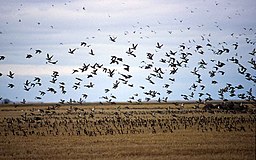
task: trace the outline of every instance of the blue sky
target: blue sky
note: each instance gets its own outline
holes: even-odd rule
[[[249,61],[255,61],[255,54],[248,54],[255,49],[256,35],[256,23],[253,19],[256,11],[256,4],[255,0],[235,1],[227,0],[221,1],[199,0],[192,1],[184,0],[140,0],[134,1],[106,0],[84,1],[73,0],[69,1],[62,0],[52,1],[30,0],[12,1],[1,1],[0,12],[0,56],[4,56],[5,60],[0,60],[0,97],[18,101],[25,99],[29,101],[57,102],[61,99],[68,101],[72,99],[77,101],[81,98],[83,102],[107,101],[101,97],[106,95],[109,101],[135,101],[148,99],[155,100],[168,98],[168,100],[183,100],[185,94],[190,100],[205,99],[210,95],[214,99],[220,99],[218,91],[226,88],[225,99],[238,99],[243,95],[248,99],[253,97],[248,92],[252,91],[252,95],[255,96],[255,70]],[[169,60],[170,57],[175,58],[174,63],[181,62],[182,53],[188,55],[188,63],[182,63],[182,66],[170,67],[170,62],[164,63],[159,61],[162,59]],[[83,73],[79,69],[85,64],[92,66],[96,63],[103,64],[102,68],[98,68],[97,74],[90,78],[86,78],[94,70],[89,66],[89,70]],[[139,44],[134,52],[136,58],[126,53],[133,44]],[[153,76],[154,70],[160,68],[162,72],[162,79]],[[199,79],[191,73],[196,68],[201,76],[202,82],[195,82]],[[55,83],[49,82],[52,78],[53,71],[58,71],[59,75]],[[110,64],[112,55],[122,59],[122,62]],[[47,63],[46,54],[53,55],[52,61],[57,61],[57,64]],[[35,77],[40,77],[42,85],[31,86],[34,81]],[[112,78],[108,74],[103,72],[103,68],[116,71]],[[144,94],[153,90],[158,93],[155,98]],[[24,92],[24,84],[27,80],[31,82],[28,87],[32,89]],[[62,94],[59,83],[64,81],[66,93]],[[124,75],[132,75],[127,84],[123,84]],[[247,69],[244,74],[239,74],[238,70],[241,66]],[[203,59],[207,63],[202,70],[199,64]],[[214,54],[223,50],[224,48],[229,49],[229,53]],[[218,61],[226,64],[222,67],[215,68]],[[7,76],[10,71],[15,73],[13,80]],[[154,54],[153,60],[147,59],[147,53]],[[75,78],[82,79],[76,91],[73,86],[80,81]],[[49,92],[47,88],[53,88],[58,92],[55,94]],[[170,50],[177,53],[169,57],[166,56],[166,51],[169,55]],[[130,65],[130,72],[125,70],[123,64]],[[153,85],[146,80],[148,76],[152,77]],[[120,82],[117,88],[113,90],[113,83]],[[152,69],[144,69],[147,64],[152,64]],[[156,47],[157,42],[164,45],[161,49]],[[76,49],[73,55],[68,53],[69,49]],[[211,78],[209,72],[216,71],[216,75]],[[232,57],[238,60],[239,64],[231,62]],[[94,88],[88,88],[83,85],[94,84]],[[116,42],[111,42],[110,37],[117,37]],[[40,54],[34,54],[39,48],[43,52]],[[169,74],[174,69],[178,69],[176,74]],[[87,46],[80,46],[80,42],[86,42]],[[79,72],[72,74],[74,69],[79,70]],[[186,49],[182,50],[180,45],[184,45]],[[235,88],[241,84],[243,89]],[[204,85],[205,89],[201,90],[200,85]],[[94,56],[89,54],[92,48]],[[33,56],[30,58],[25,58],[28,54]],[[83,99],[83,93],[89,96]],[[218,71],[225,71],[224,76]],[[212,85],[212,80],[219,83]],[[40,96],[40,91],[47,94]],[[193,84],[198,87],[190,89]],[[196,46],[202,46],[197,51]],[[105,94],[105,89],[111,90]],[[229,96],[233,91],[235,96]],[[15,86],[9,89],[10,84]],[[238,44],[237,50],[234,44]],[[197,53],[203,50],[203,54]],[[167,94],[167,90],[173,93]],[[228,87],[227,83],[232,84]],[[203,96],[199,97],[202,92]]]

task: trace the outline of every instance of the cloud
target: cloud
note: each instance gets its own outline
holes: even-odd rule
[[[53,71],[59,71],[61,75],[70,75],[68,74],[72,73],[72,68],[76,67],[75,66],[71,66],[47,65],[38,65],[20,64],[1,64],[0,67],[0,72],[4,73],[2,74],[8,74],[10,70],[11,71],[15,73],[15,75],[20,76],[47,76],[51,75]]]

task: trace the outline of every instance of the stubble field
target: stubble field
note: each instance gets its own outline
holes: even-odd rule
[[[149,104],[131,105],[127,104],[105,105],[94,104],[88,105],[71,105],[59,106],[47,104],[49,105],[26,105],[14,107],[12,105],[0,106],[0,159],[255,159],[255,141],[256,125],[255,104],[250,104],[248,110],[244,111],[208,110],[203,109],[201,104],[197,110],[193,108],[194,104],[186,104],[182,106],[179,104]]]

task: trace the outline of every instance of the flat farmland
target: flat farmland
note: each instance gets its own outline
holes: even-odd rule
[[[246,111],[228,110],[205,110],[201,104],[198,109],[194,109],[195,104],[148,104],[132,105],[128,104],[104,105],[95,104],[85,105],[63,105],[61,106],[52,104],[36,105],[19,105],[18,106],[8,105],[2,105],[0,108],[0,159],[255,159],[255,140],[256,126],[255,104],[249,104]]]

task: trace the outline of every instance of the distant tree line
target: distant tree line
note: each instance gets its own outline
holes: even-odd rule
[[[12,101],[6,98],[5,99],[1,99],[0,103],[3,104],[11,104],[12,102]]]

